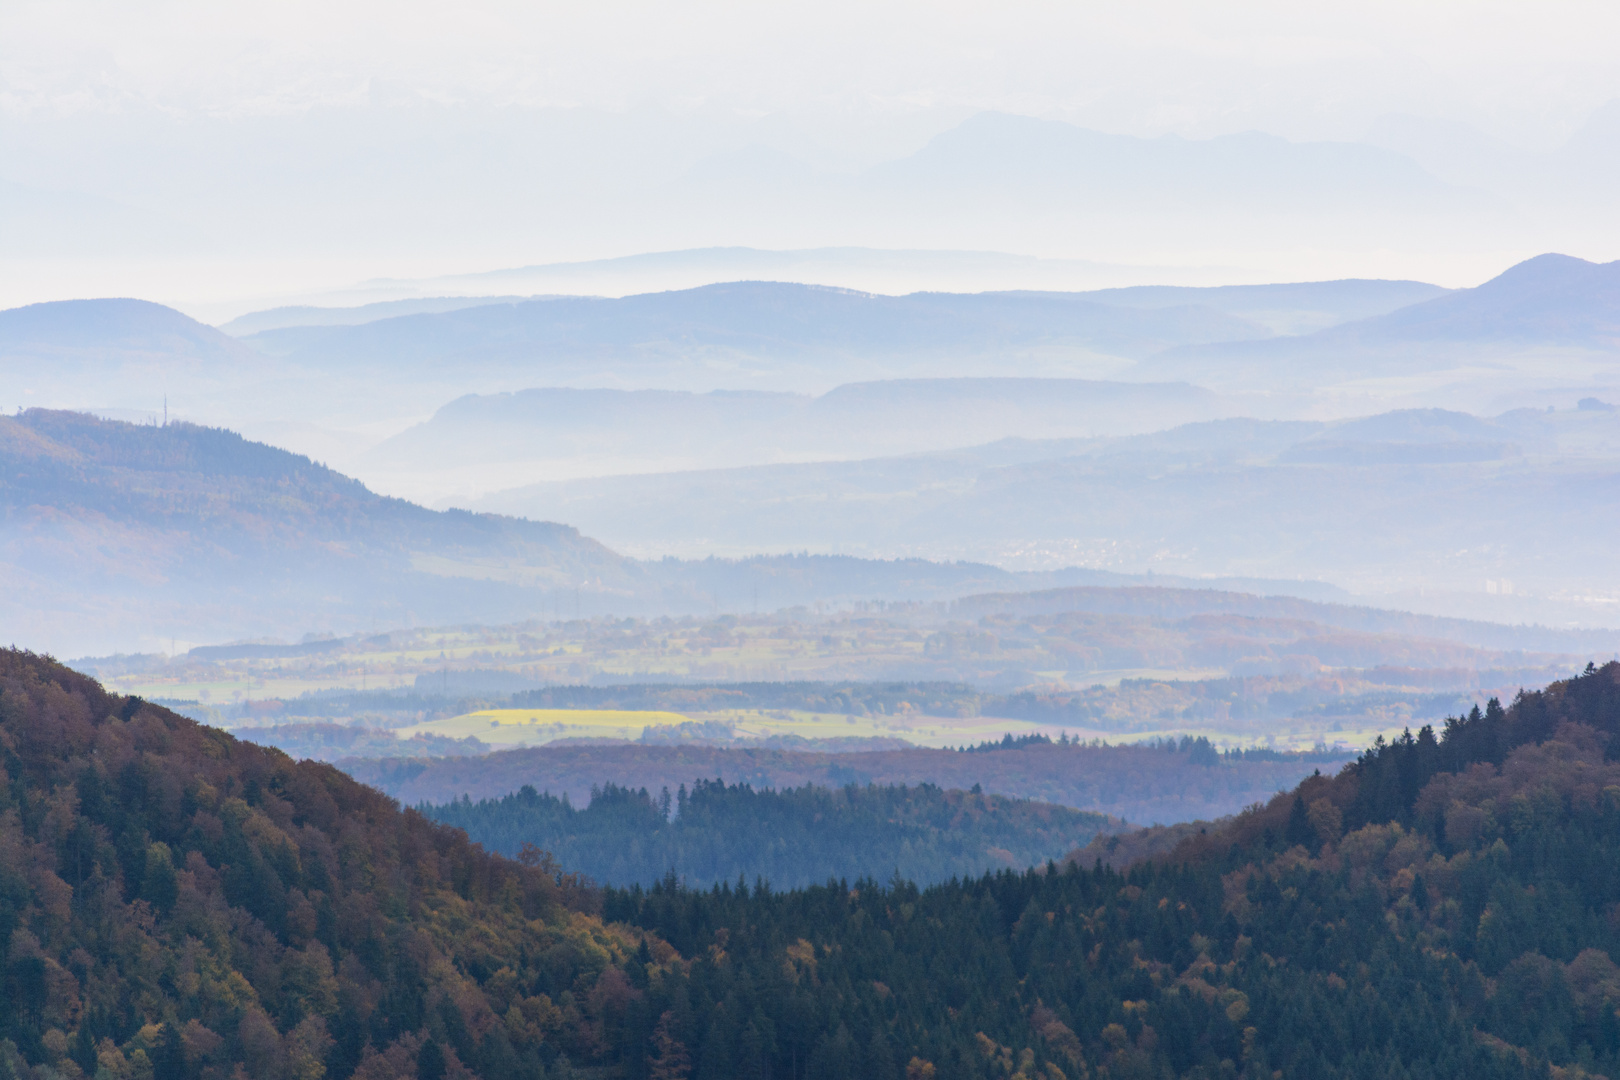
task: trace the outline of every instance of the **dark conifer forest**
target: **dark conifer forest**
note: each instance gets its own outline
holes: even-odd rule
[[[1509,1077],[1616,1075],[1620,1052],[1620,662],[1372,748],[1353,764],[1187,839],[1166,856],[1119,871],[1067,861],[930,885],[864,879],[786,890],[748,882],[696,889],[671,881],[596,890],[538,851],[507,861],[330,769],[241,742],[134,698],[121,698],[45,657],[0,653],[0,919],[4,951],[0,1076],[141,1078],[346,1077],[906,1078]]]
[[[1370,750],[1336,777],[1317,777],[1224,828],[1193,837],[1165,860],[1120,872],[1071,864],[919,889],[867,881],[787,893],[724,888],[697,893],[668,886],[607,892],[604,916],[655,931],[694,962],[687,980],[648,992],[669,1033],[692,1052],[696,1075],[1023,1077],[1475,1077],[1616,1074],[1620,1056],[1620,764],[1620,662],[1531,694]]]
[[[528,786],[505,798],[418,808],[437,821],[465,829],[470,837],[490,849],[516,857],[528,844],[551,852],[560,864],[604,884],[649,886],[670,874],[691,887],[762,879],[778,889],[826,883],[830,878],[899,878],[925,884],[1002,869],[1021,869],[1066,854],[1118,820],[1053,804],[940,788],[929,784],[828,788],[809,785],[778,792],[715,780],[654,797],[645,789],[633,791],[610,784],[595,790],[584,810]]]
[[[607,929],[593,914],[601,898],[547,865],[529,866],[487,855],[458,831],[436,825],[325,765],[294,761],[133,698],[122,698],[46,658],[5,650],[0,656],[0,937],[5,946],[0,1021],[0,1076],[129,1078],[348,1077],[541,1076],[548,1058],[610,1056],[585,1014],[602,1015],[589,994],[617,1001],[631,991],[620,969],[640,948],[640,935]]]

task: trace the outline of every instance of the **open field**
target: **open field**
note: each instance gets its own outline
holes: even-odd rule
[[[458,739],[473,737],[498,749],[540,745],[566,738],[604,738],[618,740],[634,740],[650,728],[675,727],[691,722],[690,718],[677,713],[652,711],[549,709],[488,709],[430,721],[396,730],[399,736],[434,735]]]
[[[603,739],[646,742],[691,741],[693,736],[715,738],[715,725],[727,730],[729,741],[899,739],[916,745],[939,747],[970,745],[1003,737],[1046,733],[1050,738],[1101,737],[1106,733],[1073,729],[1023,720],[985,716],[947,717],[907,713],[896,716],[819,713],[796,710],[738,709],[681,714],[660,711],[537,709],[485,709],[395,729],[398,737],[435,736],[457,739],[473,737],[495,749],[538,746],[567,739]],[[689,724],[696,731],[681,732]]]
[[[1039,647],[1009,648],[974,630],[974,623],[916,626],[903,613],[894,619],[849,615],[803,618],[721,616],[711,620],[586,620],[493,627],[432,628],[286,646],[203,647],[182,655],[94,658],[84,662],[119,692],[220,704],[246,700],[282,699],[325,690],[415,689],[451,693],[467,687],[467,672],[502,671],[529,685],[588,682],[604,678],[655,681],[785,681],[866,678],[960,678],[1017,664],[1018,682],[1113,686],[1126,679],[1201,679],[1227,674],[1221,665],[1183,663],[1178,655],[1122,656],[1126,663],[1074,664],[1075,657]]]
[[[433,736],[459,740],[473,738],[495,750],[537,746],[567,740],[605,740],[650,743],[694,742],[791,745],[794,740],[823,743],[835,740],[901,740],[916,746],[942,748],[969,746],[1010,736],[1040,735],[1079,741],[1121,741],[1121,732],[1111,728],[1063,725],[993,715],[941,716],[916,713],[869,715],[812,712],[801,710],[739,709],[689,712],[563,709],[484,709],[393,729],[398,738]],[[1145,741],[1182,735],[1203,736],[1226,746],[1266,745],[1285,750],[1306,750],[1321,746],[1360,747],[1382,734],[1389,738],[1408,724],[1410,719],[1386,717],[1367,723],[1279,731],[1267,737],[1235,737],[1229,726],[1174,723],[1130,732],[1123,741]]]
[[[1397,620],[1415,617],[1197,590],[1117,589],[1073,601],[1058,595],[987,597],[982,604],[879,606],[863,611],[645,620],[609,618],[500,626],[407,629],[348,638],[198,647],[184,654],[95,657],[79,662],[118,691],[170,702],[218,725],[253,728],[295,754],[317,751],[287,725],[359,725],[414,742],[409,753],[431,753],[450,738],[470,752],[580,739],[738,743],[884,739],[926,746],[954,746],[1031,733],[1113,742],[1192,734],[1225,746],[1354,747],[1464,711],[1474,704],[1580,670],[1587,655],[1484,647],[1513,637],[1514,628],[1420,621],[1412,629],[1451,632],[1465,641],[1326,625],[1303,616]],[[678,687],[770,683],[955,687],[941,699],[914,695],[869,702],[681,697]],[[1134,603],[1148,612],[1049,610],[1051,603]],[[662,697],[626,703],[614,688],[651,684],[670,688]],[[579,689],[565,699],[512,699],[543,687]],[[320,754],[342,752],[322,734]],[[1063,700],[1056,712],[1041,701]]]

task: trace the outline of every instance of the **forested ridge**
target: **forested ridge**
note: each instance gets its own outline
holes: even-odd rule
[[[691,1062],[693,1076],[929,1077],[1497,1077],[1617,1075],[1620,1052],[1620,738],[1620,662],[1539,691],[1372,749],[1335,777],[1313,777],[1292,793],[1183,843],[1169,858],[1121,872],[1071,864],[930,887],[862,882],[778,894],[755,889],[683,890],[672,885],[607,892],[604,916],[657,931],[693,962],[687,978],[652,983],[648,992],[671,1063]]]
[[[671,873],[687,885],[704,887],[721,882],[764,879],[778,889],[825,883],[828,879],[895,876],[922,883],[977,876],[991,869],[1024,868],[1059,856],[1120,821],[1106,815],[972,791],[943,790],[933,784],[826,787],[808,785],[778,791],[716,781],[698,781],[689,794],[684,783],[673,796],[666,786],[658,796],[609,784],[595,790],[584,809],[528,786],[504,798],[419,806],[428,817],[461,828],[487,848],[515,856],[528,844],[550,851],[560,864],[602,883],[650,885]]]
[[[134,699],[118,697],[49,660],[10,650],[0,655],[0,928],[5,942],[0,1073],[34,1078],[447,1077],[805,1078],[1042,1080],[1233,1077],[1520,1077],[1618,1075],[1620,1046],[1620,662],[1372,749],[1352,765],[1186,840],[1167,857],[1120,871],[1069,862],[930,886],[864,880],[782,891],[756,884],[592,890],[534,852],[526,864],[501,859],[323,765],[295,762]]]
[[[139,700],[106,694],[98,684],[47,659],[9,649],[0,653],[0,944],[4,949],[0,1009],[0,1076],[191,1080],[240,1076],[295,1079],[465,1076],[539,1078],[567,1055],[583,1061],[616,1054],[602,1028],[629,988],[619,967],[642,943],[642,936],[607,927],[593,914],[600,896],[547,864],[528,866],[485,854],[457,830],[441,827],[323,764],[294,761]]]
[[[761,748],[597,744],[555,745],[498,752],[474,758],[347,760],[341,764],[350,774],[411,804],[502,798],[526,785],[569,796],[577,806],[587,803],[592,789],[611,777],[616,784],[654,792],[709,776],[780,791],[810,784],[821,787],[933,784],[946,789],[971,789],[1097,811],[1138,823],[1222,818],[1292,787],[1316,768],[1331,770],[1344,764],[1348,757],[1330,754],[1215,753],[1194,740],[1114,745],[1026,743],[979,754],[921,747],[842,753]]]

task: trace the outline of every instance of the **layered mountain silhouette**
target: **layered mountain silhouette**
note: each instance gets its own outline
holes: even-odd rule
[[[1620,348],[1620,261],[1601,264],[1551,252],[1525,261],[1476,288],[1462,290],[1386,314],[1321,331],[1321,339],[1370,344],[1436,342],[1557,345],[1604,349]]]
[[[677,614],[869,600],[946,600],[986,590],[1090,583],[1109,576],[1084,573],[1020,575],[983,564],[800,555],[642,562],[623,557],[565,525],[456,510],[440,512],[374,493],[358,482],[307,459],[218,429],[185,424],[139,425],[61,411],[33,410],[0,419],[0,561],[6,577],[0,619],[44,646],[86,652],[165,645],[171,636],[197,641],[403,625],[517,621],[575,616]]]
[[[261,364],[262,358],[230,336],[163,305],[137,299],[117,298],[47,302],[0,311],[0,356],[10,373],[17,376],[28,362],[72,367],[85,373],[105,372],[117,364],[141,363],[200,368],[228,368]]]
[[[895,297],[811,285],[765,282],[741,282],[613,299],[573,297],[486,306],[388,319],[353,327],[285,328],[252,335],[245,339],[268,354],[320,366],[369,366],[385,362],[397,371],[446,365],[497,366],[541,378],[585,372],[663,370],[673,363],[696,361],[747,377],[777,369],[802,369],[841,381],[845,371],[934,372],[940,360],[996,356],[1002,363],[1041,348],[1118,357],[1143,357],[1177,344],[1263,336],[1265,328],[1219,311],[1192,305],[1145,310],[1100,304],[1071,294],[918,294]]]
[[[1238,407],[1205,390],[1185,384],[1149,384],[1063,379],[963,378],[894,380],[842,385],[820,396],[750,391],[719,391],[703,394],[679,391],[552,388],[463,397],[441,408],[431,419],[386,440],[362,458],[365,471],[402,474],[407,482],[422,483],[422,472],[519,461],[517,472],[534,476],[591,475],[796,460],[847,459],[888,453],[942,449],[1018,435],[1037,437],[1140,433],[1183,422],[1232,415]],[[462,474],[487,491],[496,486],[487,472]]]
[[[976,448],[845,462],[821,462],[562,481],[528,486],[468,501],[477,510],[563,518],[625,550],[723,553],[798,545],[870,556],[916,553],[1036,568],[1072,564],[1221,575],[1298,576],[1334,582],[1362,593],[1410,593],[1400,603],[1420,604],[1419,587],[1452,591],[1497,605],[1498,618],[1517,617],[1505,592],[1517,582],[1514,596],[1605,596],[1620,583],[1608,570],[1604,548],[1616,528],[1616,476],[1620,471],[1620,413],[1591,398],[1586,409],[1519,409],[1490,418],[1443,410],[1406,410],[1342,422],[1223,419],[1130,438],[1007,441]],[[1589,608],[1585,618],[1601,618],[1604,608]]]
[[[660,191],[664,200],[699,218],[725,218],[738,228],[779,219],[789,207],[796,221],[834,221],[902,245],[1001,246],[1050,249],[1053,241],[1074,250],[1264,250],[1266,244],[1293,249],[1308,235],[1315,244],[1401,247],[1420,237],[1450,242],[1476,221],[1501,222],[1506,206],[1501,196],[1441,181],[1405,154],[1363,144],[1340,142],[1295,142],[1251,130],[1207,139],[1143,138],[1091,130],[1058,121],[984,111],[937,135],[913,153],[849,176],[821,171],[778,150],[756,145],[719,152],[702,159]]]
[[[1600,264],[1560,254],[1546,254],[1524,261],[1476,288],[1460,290],[1369,318],[1348,322],[1303,336],[1177,347],[1138,364],[1132,373],[1144,378],[1181,378],[1229,389],[1242,385],[1312,385],[1352,378],[1445,369],[1530,355],[1547,382],[1559,378],[1556,350],[1598,354],[1612,363],[1620,363],[1620,261]]]
[[[1307,211],[1320,215],[1323,201],[1335,198],[1353,208],[1446,209],[1445,200],[1458,198],[1458,189],[1440,182],[1404,155],[1359,144],[1323,142],[1299,143],[1255,131],[1198,140],[1177,137],[1143,138],[1091,130],[1056,121],[986,111],[937,136],[912,156],[870,170],[861,185],[868,190],[906,193],[913,198],[950,195],[999,196],[1014,204],[1056,199],[1101,202],[1113,213],[1154,209],[1173,215],[1220,205],[1228,210]]]
[[[359,483],[297,455],[243,439],[232,432],[179,423],[159,427],[102,420],[82,414],[34,410],[0,420],[0,554],[9,580],[4,605],[10,626],[29,625],[36,641],[59,641],[72,632],[92,641],[122,620],[235,637],[246,627],[292,622],[353,624],[362,612],[393,622],[423,618],[513,617],[525,608],[513,587],[534,607],[543,593],[579,587],[619,593],[646,588],[642,569],[565,526],[459,512],[440,513],[372,493]]]

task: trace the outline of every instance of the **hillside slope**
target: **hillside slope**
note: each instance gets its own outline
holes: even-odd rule
[[[970,790],[976,785],[993,794],[1100,812],[1138,823],[1206,819],[1233,813],[1295,783],[1317,766],[1298,755],[1209,763],[1186,749],[1174,753],[1144,745],[1094,746],[1045,742],[983,752],[914,748],[847,753],[686,745],[573,745],[502,751],[479,758],[345,760],[342,765],[350,774],[410,804],[447,803],[465,796],[498,800],[529,785],[584,806],[593,788],[607,782],[655,792],[714,778],[759,788],[842,787],[849,785],[934,785],[943,789]],[[1344,758],[1322,754],[1330,762]]]
[[[1029,571],[1075,564],[1126,571],[1326,580],[1364,595],[1399,593],[1402,608],[1423,602],[1418,590],[1472,594],[1452,610],[1478,618],[1519,622],[1607,621],[1606,607],[1571,610],[1515,608],[1519,601],[1486,596],[1486,582],[1507,579],[1537,597],[1612,596],[1620,586],[1605,555],[1604,538],[1620,526],[1613,494],[1620,453],[1620,394],[1602,389],[1577,408],[1573,392],[1557,410],[1518,408],[1491,417],[1441,409],[1404,409],[1336,422],[1226,419],[1130,437],[1083,440],[1009,440],[975,448],[893,457],[554,481],[468,499],[471,509],[567,520],[621,550],[682,556],[802,546],[871,557],[900,554],[990,562]],[[1479,538],[1477,506],[1496,508],[1489,542]]]
[[[917,888],[869,881],[774,895],[744,890],[688,891],[668,884],[606,893],[605,914],[660,933],[694,960],[691,983],[650,995],[653,1009],[667,1008],[666,1045],[703,1048],[691,1076],[704,1080],[766,1069],[861,1077],[1114,1077],[1490,1078],[1614,1076],[1620,1069],[1620,772],[1620,662],[1517,699],[1373,749],[1335,777],[1320,776],[1227,824],[1202,826],[1171,857],[1121,873],[1092,864]]]
[[[1475,288],[1462,290],[1367,319],[1350,322],[1321,332],[1318,340],[1341,343],[1392,344],[1415,342],[1462,342],[1479,344],[1526,343],[1611,349],[1620,346],[1620,262],[1598,263],[1550,252],[1524,261]]]
[[[655,793],[607,784],[593,790],[589,805],[575,808],[570,801],[527,786],[504,798],[418,807],[430,818],[462,829],[490,850],[516,857],[526,843],[553,852],[560,862],[604,884],[649,886],[671,874],[694,888],[761,878],[775,888],[796,888],[841,879],[901,877],[921,884],[1046,863],[1105,829],[1121,827],[1119,819],[1048,803],[924,785],[819,787],[808,785],[778,791],[700,779],[689,793],[685,785]]]
[[[33,410],[0,420],[0,558],[12,580],[1,608],[14,625],[28,625],[38,641],[61,641],[75,623],[87,645],[119,633],[136,610],[156,634],[226,637],[352,625],[360,618],[464,620],[522,616],[536,609],[545,595],[589,583],[595,590],[625,592],[644,587],[641,569],[566,526],[459,512],[436,512],[370,492],[361,484],[301,457],[244,439],[228,431],[178,423],[157,427],[107,421],[76,413]],[[501,573],[521,580],[498,584]]]
[[[1123,872],[1073,865],[918,887],[864,880],[780,893],[758,885],[689,891],[672,882],[594,894],[535,854],[532,867],[495,858],[328,769],[250,746],[133,699],[118,698],[45,658],[0,653],[0,914],[6,933],[0,1062],[13,1076],[64,1076],[403,1078],[571,1076],[574,1062],[606,1066],[608,1075],[730,1080],[740,1075],[967,1080],[1233,1076],[1578,1078],[1614,1075],[1620,1065],[1620,849],[1620,662],[1407,737],[1222,824],[1205,826],[1165,859]]]
[[[1612,372],[1620,346],[1620,262],[1597,263],[1549,252],[1521,262],[1475,288],[1463,289],[1390,312],[1296,337],[1176,347],[1137,365],[1134,371],[1144,379],[1189,379],[1228,390],[1242,386],[1323,385],[1345,379],[1398,376],[1454,369],[1470,371],[1476,384],[1502,379],[1501,369],[1518,369],[1521,377],[1547,386],[1593,379],[1593,366]]]
[[[843,384],[820,396],[728,390],[700,394],[665,390],[546,388],[456,398],[425,421],[383,441],[359,458],[359,472],[378,486],[428,501],[444,499],[461,506],[473,492],[515,487],[526,482],[631,473],[653,473],[789,461],[845,460],[882,454],[947,449],[1017,436],[1027,438],[1134,434],[1237,413],[1238,407],[1198,388],[1183,384],[1134,384],[1088,379],[992,378],[922,378]]]
[[[640,943],[590,916],[596,896],[548,866],[524,865],[484,854],[460,832],[433,824],[327,766],[288,759],[133,698],[121,698],[45,658],[11,650],[0,652],[0,938],[5,1000],[0,1009],[0,1068],[7,1076],[230,1077],[374,1078],[467,1076],[537,1078],[562,1052],[584,1061],[610,1052],[613,1006],[628,985],[618,969]]]
[[[177,374],[189,367],[193,377],[208,368],[248,369],[258,360],[255,352],[221,331],[202,324],[170,308],[148,301],[121,298],[46,302],[0,311],[0,362],[21,374],[28,363],[43,363],[80,375],[105,378],[127,364],[164,365]]]
[[[0,558],[10,586],[0,601],[0,616],[28,628],[32,641],[64,653],[173,652],[178,644],[430,624],[495,623],[586,615],[653,615],[884,601],[940,601],[984,591],[1049,586],[1094,580],[1091,574],[1021,575],[981,563],[804,555],[636,563],[565,525],[457,510],[438,512],[371,492],[362,484],[307,459],[221,430],[186,424],[129,424],[76,413],[36,409],[0,419]]]
[[[1265,336],[1263,327],[1212,309],[1184,305],[1147,310],[1104,305],[1070,294],[917,294],[893,297],[811,285],[751,281],[613,299],[568,297],[398,317],[351,327],[297,327],[263,332],[243,339],[269,354],[303,365],[334,369],[377,368],[413,373],[454,364],[460,369],[518,371],[534,385],[554,385],[611,372],[645,386],[649,375],[686,389],[694,378],[716,385],[702,370],[718,365],[731,371],[730,385],[808,389],[860,378],[938,374],[940,361],[995,357],[1000,371],[1008,354],[1027,356],[1041,349],[1080,364],[1099,354],[1114,357],[1145,357],[1176,344]]]

